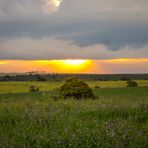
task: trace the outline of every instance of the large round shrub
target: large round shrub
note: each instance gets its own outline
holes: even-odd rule
[[[94,98],[94,96],[91,89],[90,89],[86,83],[81,80],[77,78],[70,78],[67,80],[66,81],[63,86],[60,87],[60,95],[61,97],[66,99],[68,98],[81,99],[90,98]]]

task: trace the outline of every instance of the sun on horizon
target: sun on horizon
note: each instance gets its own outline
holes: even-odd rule
[[[72,72],[83,72],[88,70],[88,67],[92,66],[92,62],[91,60],[77,59],[65,59],[63,60],[49,60],[51,61],[45,60],[40,61],[36,61],[34,62],[41,65],[45,65],[49,67],[54,71],[61,72],[61,73]]]
[[[65,60],[57,61],[62,63],[61,64],[72,66],[80,66],[85,64],[89,62],[90,62],[90,60],[76,59],[67,59]]]

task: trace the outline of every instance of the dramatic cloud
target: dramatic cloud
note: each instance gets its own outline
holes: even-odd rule
[[[97,44],[92,46],[86,47],[80,47],[76,45],[69,45],[72,43],[67,41],[54,39],[55,38],[46,38],[41,40],[39,39],[21,38],[17,38],[12,40],[1,42],[0,47],[1,50],[0,59],[5,59],[26,60],[24,59],[30,60],[28,59],[33,60],[37,59],[41,60],[46,59],[106,59],[127,58],[147,58],[148,52],[148,44],[143,47],[136,50],[132,47],[131,46],[127,46],[117,51],[108,50],[104,44]]]
[[[148,0],[126,0],[128,1],[119,0],[49,0],[0,0],[0,59],[49,59],[72,58],[106,59],[113,58],[125,58],[148,57]]]

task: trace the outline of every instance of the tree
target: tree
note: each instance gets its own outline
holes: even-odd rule
[[[67,80],[66,81],[63,86],[60,87],[60,97],[67,99],[69,98],[80,99],[90,98],[94,98],[94,95],[92,91],[86,83],[81,80],[77,78],[73,77],[74,78],[70,78]]]
[[[44,76],[38,75],[37,76],[36,80],[39,81],[43,81],[43,82],[47,80],[43,77]]]

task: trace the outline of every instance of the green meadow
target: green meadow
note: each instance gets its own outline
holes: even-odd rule
[[[89,81],[87,83],[92,89],[97,98],[94,100],[65,100],[53,97],[58,95],[59,87],[65,82],[0,82],[0,147],[5,148],[13,147],[42,148],[79,148],[77,147],[84,148],[148,148],[148,80],[137,80],[138,87],[132,88],[128,88],[125,81]],[[41,91],[30,93],[28,88],[32,85],[38,87]],[[99,86],[100,88],[95,89],[95,86]]]
[[[0,82],[0,94],[9,93],[20,93],[29,92],[29,88],[32,84],[33,85],[40,88],[40,91],[53,91],[53,90],[58,88],[65,82],[59,81],[39,82],[13,82],[9,81],[11,82]],[[96,86],[100,86],[102,88],[122,88],[127,86],[126,81],[88,81],[87,83],[92,89]],[[137,82],[139,87],[145,87],[147,86],[148,88],[148,80],[138,80],[135,82]]]

